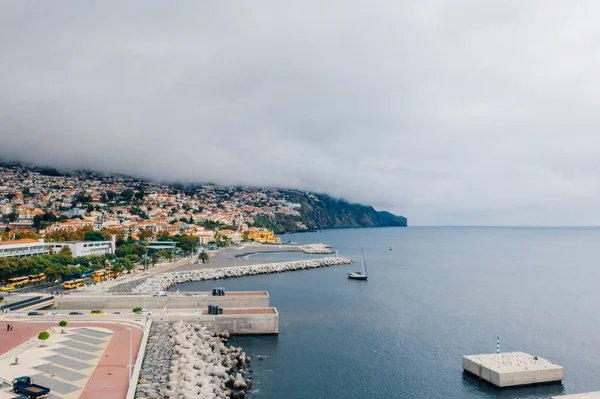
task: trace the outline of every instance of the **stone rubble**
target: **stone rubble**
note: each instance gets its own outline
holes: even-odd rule
[[[167,323],[154,323],[151,328],[136,390],[135,399],[146,398],[165,398],[167,394],[171,364],[173,357],[173,347],[170,341],[170,325]]]
[[[108,292],[132,292],[132,290],[143,283],[148,277],[144,277],[135,280],[116,285],[108,288]]]
[[[199,270],[166,273],[156,275],[147,279],[141,284],[131,288],[131,292],[144,293],[155,293],[160,291],[164,291],[173,286],[182,283],[217,279],[239,277],[251,275],[268,274],[290,271],[303,270],[323,267],[353,263],[352,259],[341,257],[327,257],[319,259],[285,262],[255,265],[231,267],[199,269]]]
[[[304,253],[309,254],[330,254],[335,252],[332,250],[330,245],[319,243],[321,244],[308,244],[300,246],[300,248]]]
[[[215,399],[219,398],[224,399],[231,398],[236,399],[245,398],[247,389],[251,389],[252,381],[244,378],[250,358],[239,348],[225,346],[229,333],[216,334],[209,331],[203,326],[199,324],[180,321],[172,325],[170,332],[170,342],[173,347],[174,354],[169,375],[169,388],[166,392],[167,397],[180,399],[197,398]]]

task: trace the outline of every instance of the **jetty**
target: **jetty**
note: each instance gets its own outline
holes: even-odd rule
[[[188,271],[174,272],[159,274],[147,278],[142,281],[136,286],[127,285],[126,290],[139,293],[155,293],[160,291],[164,291],[171,287],[181,283],[239,277],[254,275],[269,274],[291,271],[305,270],[323,267],[334,266],[354,263],[350,258],[340,257],[326,257],[318,259],[273,263],[243,266],[216,268],[211,268]],[[112,289],[112,291],[119,291],[118,285]]]
[[[510,387],[542,383],[559,382],[563,380],[564,376],[564,372],[563,367],[555,364],[548,360],[522,352],[512,352],[508,353],[486,354],[462,356],[462,366],[464,370],[498,387]]]
[[[598,392],[594,392],[575,394],[566,395],[552,396],[552,399],[600,399],[600,391]]]

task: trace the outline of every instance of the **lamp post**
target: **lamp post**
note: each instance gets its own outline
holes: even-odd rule
[[[127,330],[129,330],[130,334],[130,339],[129,364],[128,369],[129,367],[129,382],[128,386],[132,385],[131,384],[132,374],[132,328],[128,327]]]

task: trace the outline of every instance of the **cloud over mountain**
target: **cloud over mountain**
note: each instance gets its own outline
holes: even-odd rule
[[[131,1],[2,2],[0,7],[0,158],[134,174],[161,180],[292,187],[323,192],[408,215],[412,224],[600,224],[600,121],[596,113],[600,103],[600,80],[597,76],[600,28],[594,19],[600,9],[598,2],[520,1],[340,1],[320,2]]]

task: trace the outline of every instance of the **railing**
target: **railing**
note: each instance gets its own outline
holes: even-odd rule
[[[36,305],[39,304],[54,300],[54,296],[49,296],[45,297],[35,297],[37,298],[29,301],[30,302],[18,304],[15,306],[14,304],[10,305],[9,306],[9,310],[13,311],[31,307]]]
[[[20,309],[19,306],[25,304],[25,305],[41,298],[43,297],[41,296],[36,296],[34,297],[28,298],[24,300],[19,301],[6,305],[6,309],[11,310],[16,310]]]

